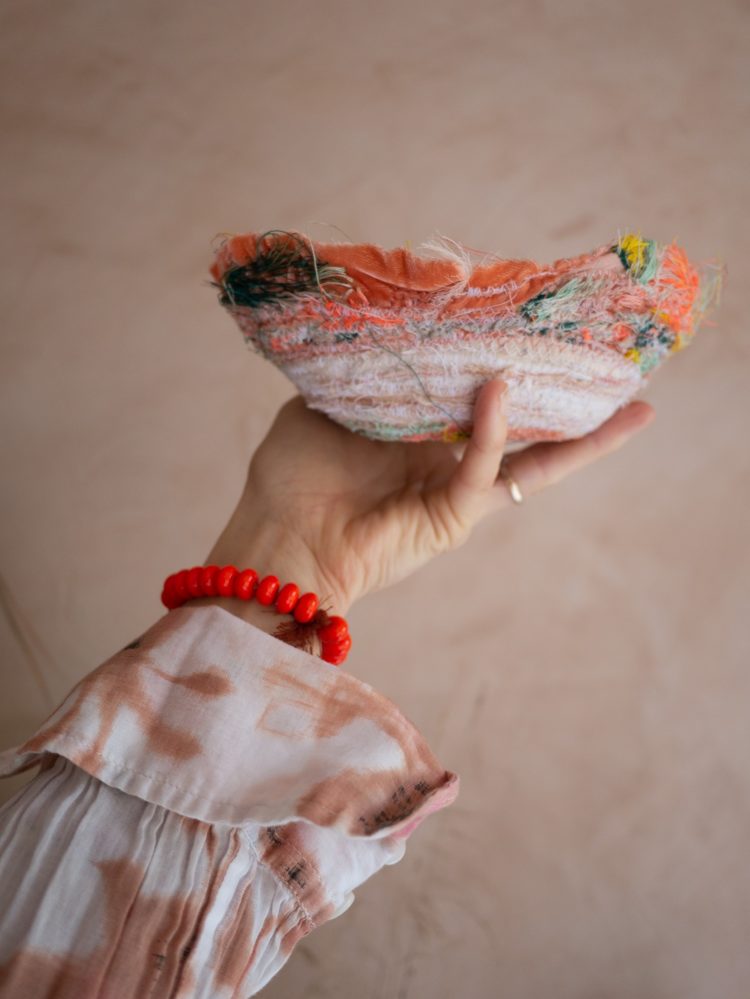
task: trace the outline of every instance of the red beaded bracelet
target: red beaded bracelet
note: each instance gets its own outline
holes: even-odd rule
[[[281,587],[278,577],[269,575],[259,579],[258,573],[251,569],[240,570],[230,565],[222,567],[211,565],[184,569],[167,577],[161,595],[162,602],[170,611],[195,598],[219,596],[249,600],[255,597],[262,606],[273,606],[277,613],[291,614],[298,625],[309,625],[320,622],[315,629],[321,643],[321,658],[336,666],[344,662],[352,644],[346,620],[339,616],[331,616],[319,608],[319,597],[313,592],[301,593],[296,583],[288,583]]]

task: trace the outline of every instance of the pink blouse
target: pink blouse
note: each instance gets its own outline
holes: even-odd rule
[[[442,768],[417,730],[390,700],[346,671],[284,643],[215,605],[181,607],[163,616],[141,636],[85,677],[34,735],[22,745],[0,755],[0,776],[40,765],[39,773],[0,810],[0,996],[16,999],[226,998],[256,994],[285,964],[297,942],[317,926],[343,913],[354,900],[353,890],[382,867],[403,858],[406,839],[428,815],[450,804],[458,794],[459,777]]]

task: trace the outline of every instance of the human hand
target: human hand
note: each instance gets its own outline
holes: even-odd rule
[[[308,408],[299,394],[284,404],[251,460],[244,491],[230,521],[208,557],[207,563],[253,566],[261,575],[271,573],[318,594],[330,613],[344,614],[359,597],[399,581],[435,556],[464,544],[477,522],[512,503],[506,483],[497,477],[508,430],[502,403],[503,381],[494,378],[482,387],[475,404],[473,433],[459,458],[454,447],[438,442],[378,442],[347,430],[319,412]],[[655,414],[650,404],[639,401],[628,404],[594,432],[575,440],[534,445],[507,458],[505,464],[526,498],[622,446],[627,440],[650,423]]]

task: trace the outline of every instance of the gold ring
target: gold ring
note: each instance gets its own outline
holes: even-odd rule
[[[498,473],[499,477],[505,482],[508,487],[510,495],[514,503],[521,504],[524,498],[520,488],[516,481],[505,468],[503,462],[501,462]]]

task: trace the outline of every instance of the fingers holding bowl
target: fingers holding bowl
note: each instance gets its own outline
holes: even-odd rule
[[[574,472],[619,449],[632,437],[651,423],[655,416],[655,410],[647,403],[640,400],[631,403],[618,411],[597,429],[580,438],[561,442],[540,443],[507,457],[502,463],[503,474],[499,472],[493,492],[494,508],[498,509],[514,503],[514,483],[518,490],[516,502],[555,484]]]

